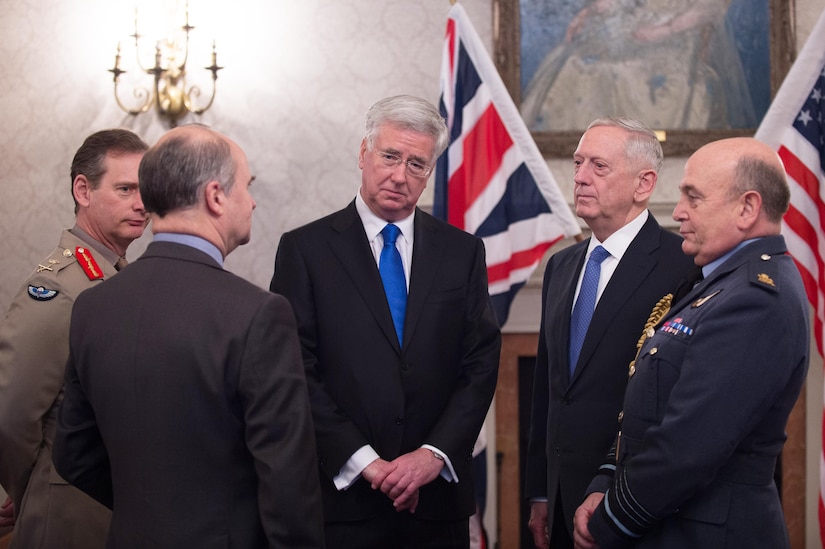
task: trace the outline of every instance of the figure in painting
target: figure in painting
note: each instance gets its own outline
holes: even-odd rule
[[[543,60],[526,89],[522,102],[522,113],[531,131],[558,131],[586,128],[594,113],[639,117],[654,128],[700,129],[715,128],[748,128],[757,126],[756,114],[739,54],[725,25],[725,19],[731,0],[592,0],[585,5],[568,25],[565,37]]]

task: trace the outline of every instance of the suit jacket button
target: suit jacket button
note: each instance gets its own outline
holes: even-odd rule
[[[411,365],[410,364],[406,362],[402,362],[401,365],[401,367],[402,371],[406,371],[410,369]]]
[[[401,419],[400,417],[395,419],[395,424],[398,425],[402,425],[404,421],[402,417]]]
[[[563,400],[563,404],[567,405],[571,404],[572,400],[570,397],[565,397]]]

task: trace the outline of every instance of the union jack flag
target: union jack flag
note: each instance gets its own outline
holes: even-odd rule
[[[783,220],[782,232],[804,282],[809,300],[814,310],[813,334],[819,354],[822,355],[825,336],[825,93],[825,12],[823,12],[760,125],[755,137],[776,149],[784,165],[791,191],[791,205]],[[820,493],[818,510],[821,544],[825,545],[825,430],[820,451]]]
[[[580,234],[580,228],[485,48],[462,6],[457,3],[449,10],[442,61],[440,108],[450,130],[450,145],[437,162],[433,215],[484,239],[486,251],[489,289],[500,325],[506,321],[512,299],[538,265],[544,253],[560,239]]]

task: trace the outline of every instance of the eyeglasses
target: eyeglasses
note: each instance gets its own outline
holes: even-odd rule
[[[421,178],[429,176],[433,167],[412,159],[408,159],[405,161],[398,155],[390,152],[380,151],[373,151],[383,165],[388,168],[395,168],[403,162],[405,166],[406,173],[411,176]]]

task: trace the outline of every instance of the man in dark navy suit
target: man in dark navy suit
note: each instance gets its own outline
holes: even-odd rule
[[[537,355],[524,495],[532,500],[529,524],[537,548],[572,548],[573,515],[612,442],[627,380],[627,368],[635,353],[639,334],[653,307],[666,293],[673,292],[691,267],[691,260],[680,250],[681,238],[660,226],[646,208],[662,165],[662,149],[654,133],[640,122],[622,117],[595,120],[583,135],[574,154],[575,212],[592,229],[592,237],[551,256],[544,275],[542,314]],[[588,311],[593,312],[589,325],[577,324],[572,318],[583,294],[586,261],[600,252],[602,260]],[[574,345],[575,326],[579,325],[578,346]],[[574,346],[579,356],[570,358]]]

